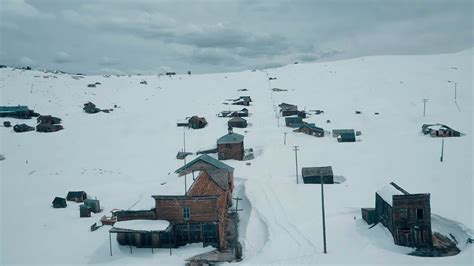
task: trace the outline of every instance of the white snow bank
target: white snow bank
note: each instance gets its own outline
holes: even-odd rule
[[[169,225],[169,222],[165,220],[130,220],[128,221],[124,221],[118,222],[114,224],[114,228],[129,230],[134,230],[153,231],[162,231],[167,229]]]
[[[391,206],[393,206],[393,195],[404,195],[404,193],[399,190],[392,185],[390,184],[377,191],[377,194],[386,202]]]

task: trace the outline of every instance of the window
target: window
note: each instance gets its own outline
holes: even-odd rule
[[[190,220],[191,215],[190,208],[191,207],[183,207],[183,219],[186,220]]]
[[[400,219],[405,220],[407,219],[407,209],[400,209],[399,211]]]
[[[417,221],[418,220],[423,220],[423,209],[417,209],[416,214]]]
[[[231,144],[225,144],[226,149],[227,148],[231,148]]]

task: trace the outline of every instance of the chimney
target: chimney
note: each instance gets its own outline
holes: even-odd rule
[[[233,132],[233,130],[232,126],[228,126],[228,134],[232,134]]]

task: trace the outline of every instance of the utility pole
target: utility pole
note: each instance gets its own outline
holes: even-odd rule
[[[297,185],[299,183],[298,180],[298,163],[297,152],[299,149],[299,147],[297,146],[293,146],[293,150],[295,151],[295,155],[296,171],[296,181]]]
[[[426,105],[427,101],[428,103],[428,99],[424,98],[423,100],[422,98],[422,101],[424,105],[423,117],[424,115],[425,117]]]
[[[327,253],[326,242],[326,234],[325,219],[325,215],[324,196],[324,179],[321,171],[320,169],[321,187],[321,193],[322,211],[322,217],[323,235],[324,251],[325,255]]]
[[[443,162],[444,152],[444,138],[442,138],[442,142],[441,153],[440,162]]]
[[[455,87],[454,85],[454,99],[456,102],[457,96],[457,86],[458,82],[450,81],[451,80],[447,81],[450,83],[454,83]]]
[[[286,140],[287,132],[282,133],[284,134],[284,145],[286,145]]]
[[[186,150],[186,137],[185,130],[183,130],[183,151],[185,154]],[[187,176],[185,173],[184,180],[184,187],[185,185],[184,195],[188,194],[187,193]],[[184,158],[184,164],[186,167],[186,155]],[[186,171],[186,169],[183,170]]]

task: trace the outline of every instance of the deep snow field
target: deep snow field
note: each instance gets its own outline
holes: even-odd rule
[[[407,264],[472,265],[474,258],[473,244],[466,245],[466,239],[474,236],[473,212],[472,121],[473,49],[452,54],[415,56],[378,56],[331,62],[288,65],[280,68],[219,74],[162,76],[87,76],[77,79],[67,74],[54,74],[5,68],[0,70],[0,105],[25,105],[44,115],[48,114],[62,118],[64,130],[54,133],[14,133],[12,129],[0,126],[0,154],[6,158],[0,162],[1,190],[1,243],[0,264],[98,264],[183,265],[186,258],[210,250],[197,243],[173,250],[172,256],[165,250],[134,249],[131,255],[127,246],[121,246],[113,239],[113,257],[109,253],[108,225],[90,233],[89,226],[114,209],[144,209],[154,207],[153,194],[184,194],[184,180],[173,172],[184,163],[174,157],[182,149],[184,133],[188,152],[213,146],[218,138],[227,133],[227,119],[216,116],[222,110],[240,110],[241,106],[223,105],[224,100],[250,94],[253,100],[248,121],[251,127],[233,130],[245,136],[245,147],[254,149],[255,159],[250,161],[224,161],[235,168],[236,195],[244,198],[239,229],[244,251],[242,265],[275,264]],[[393,245],[393,238],[385,227],[378,225],[371,229],[361,218],[360,207],[375,207],[375,191],[393,181],[411,193],[431,193],[432,231],[454,235],[459,242],[460,254],[451,257],[425,258],[407,255],[412,249]],[[277,115],[280,102],[288,102],[307,110],[322,109],[325,113],[305,119],[329,131],[335,128],[353,128],[362,132],[356,143],[339,143],[331,136],[320,138],[292,132]],[[331,165],[335,175],[346,179],[344,183],[325,186],[325,199],[328,254],[322,253],[320,185],[296,184],[293,145],[299,145],[298,167]],[[69,190],[85,190],[89,196],[98,198],[105,212],[79,219],[79,205],[69,201],[67,209],[52,209],[51,202],[55,196],[65,197]],[[444,162],[440,162],[441,140],[423,135],[420,130],[423,123],[443,123],[465,134],[462,138],[445,138]],[[178,128],[176,122],[192,115],[204,116],[209,123],[206,128],[198,130]],[[116,108],[110,113],[87,114],[81,109],[86,101],[92,101],[100,108]],[[35,120],[0,119],[32,125],[37,125]],[[457,107],[454,101],[454,85],[447,80],[457,81]],[[424,118],[422,98],[429,98]],[[102,82],[95,88],[88,88],[87,83]],[[274,87],[289,90],[285,92],[271,92]],[[283,142],[284,132],[288,132],[286,146]],[[148,85],[138,84],[145,79]],[[192,180],[188,175],[188,187]]]

